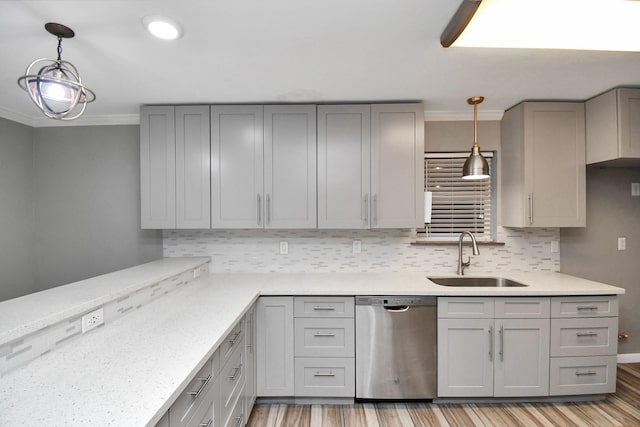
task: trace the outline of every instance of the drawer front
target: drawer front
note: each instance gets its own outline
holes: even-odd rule
[[[215,427],[215,398],[217,394],[215,385],[205,394],[205,397],[195,410],[193,415],[186,425],[186,427]],[[170,412],[170,417],[172,416]]]
[[[212,362],[210,358],[205,364],[173,404],[170,409],[170,423],[171,427],[181,427],[186,426],[189,421],[200,404],[208,393],[214,380],[212,370]]]
[[[295,358],[295,395],[298,397],[355,397],[355,365],[354,358]]]
[[[240,343],[242,340],[244,333],[244,321],[239,321],[232,329],[226,337],[219,347],[220,353],[220,363],[222,367],[225,364],[236,349],[236,348],[240,347]]]
[[[354,319],[332,318],[323,319],[311,318],[297,318],[295,321],[295,357],[354,357],[355,338],[354,329]]]
[[[243,387],[245,382],[244,350],[240,344],[223,367],[220,373],[218,380],[220,386],[221,406],[220,410],[221,414],[221,420],[226,421],[234,407],[236,402],[243,391]],[[241,338],[240,343],[244,342]]]
[[[608,355],[615,355],[617,352],[618,317],[608,317],[610,318],[558,319],[551,319],[551,356],[585,356]]]
[[[226,427],[243,427],[248,419],[248,415],[244,413],[245,397],[241,396],[237,401],[229,416],[224,425]]]
[[[472,297],[467,298],[461,297],[440,297],[438,300],[438,317],[443,318],[494,318],[494,298]]]
[[[554,396],[561,395],[568,395],[591,394],[611,393],[615,392],[616,386],[616,366],[617,356],[611,355],[612,356],[588,357],[569,357],[551,358],[550,363],[550,395]]]
[[[495,313],[495,317],[504,319],[511,318],[550,318],[550,298],[539,298],[519,297],[517,298],[495,298],[494,305]]]
[[[354,317],[354,297],[294,297],[294,317]]]
[[[576,317],[590,317],[613,316],[618,316],[618,300],[616,296],[586,296],[584,297],[555,297],[551,299],[551,317],[555,318]]]

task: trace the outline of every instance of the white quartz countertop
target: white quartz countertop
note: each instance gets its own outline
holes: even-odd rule
[[[0,378],[0,426],[74,426],[79,425],[126,426],[154,425],[210,356],[233,326],[260,295],[420,295],[453,296],[486,295],[493,296],[588,295],[623,294],[624,289],[557,273],[515,273],[502,275],[530,286],[514,288],[455,288],[439,286],[427,280],[428,273],[277,273],[257,274],[232,273],[206,275],[131,313],[88,333],[82,337],[11,372]]]

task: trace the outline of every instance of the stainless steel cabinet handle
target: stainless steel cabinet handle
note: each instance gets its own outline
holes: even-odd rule
[[[596,310],[599,308],[596,306],[590,305],[592,306],[577,306],[577,310],[579,311],[590,310]]]
[[[267,226],[270,225],[271,219],[271,209],[270,196],[268,193],[266,196],[266,215],[267,219],[266,224]]]
[[[493,327],[490,326],[488,331],[489,335],[489,344],[490,342],[489,351],[489,361],[493,361],[493,350],[494,344]]]
[[[229,379],[233,381],[235,381],[237,377],[238,373],[242,372],[241,371],[242,365],[241,363],[240,365],[234,368],[234,370],[233,374],[227,377]]]
[[[577,335],[575,336],[580,337],[590,337],[597,336],[598,334],[594,332],[582,333],[579,332],[575,334]]]
[[[315,333],[314,336],[317,337],[335,337],[335,334],[333,333]]]
[[[533,224],[533,193],[530,193],[529,196],[529,223],[532,224]]]
[[[238,331],[240,332],[236,332],[233,337],[229,339],[230,345],[232,347],[236,344],[238,339],[242,332],[243,331]]]
[[[313,375],[316,377],[335,377],[335,374],[331,372],[327,373],[323,373],[317,372]]]
[[[241,413],[241,415],[234,418],[235,420],[236,418],[237,422],[236,427],[238,427],[242,425],[243,423],[243,416]]]
[[[502,362],[504,358],[504,329],[502,324],[500,327],[499,333],[500,335],[500,348],[499,353],[501,363]]]
[[[369,222],[369,205],[368,194],[365,194],[364,199],[364,225],[367,226]]]
[[[313,310],[320,311],[334,311],[336,308],[332,306],[315,306],[314,305]]]
[[[576,371],[575,374],[577,376],[587,376],[596,375],[596,372],[594,371],[589,370],[587,371]]]
[[[372,206],[373,206],[372,210],[373,226],[377,226],[378,218],[377,205],[377,195],[374,195],[373,197]]]
[[[200,427],[211,427],[213,422],[213,420],[211,419],[206,423],[201,423],[197,426]]]
[[[210,381],[212,377],[211,373],[210,375],[209,375],[205,378],[199,378],[200,381],[204,381],[200,387],[197,391],[193,392],[193,391],[188,393],[195,399],[197,399],[202,392]]]
[[[257,196],[257,225],[261,225],[262,220],[261,215],[261,197],[259,193]]]

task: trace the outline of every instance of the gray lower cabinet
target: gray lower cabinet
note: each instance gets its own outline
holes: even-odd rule
[[[285,297],[259,297],[256,316],[257,336],[257,346],[256,350],[257,364],[257,395],[263,397],[294,396],[294,351],[293,296]]]
[[[209,142],[209,106],[142,106],[141,111],[140,140],[141,188],[141,227],[150,229],[165,228],[210,228],[210,217]]]
[[[618,301],[616,296],[558,297],[552,299],[551,314],[551,335],[550,396],[611,393],[615,393],[618,333]]]
[[[549,298],[482,298],[444,297],[438,299],[438,397],[486,397],[547,396],[549,388]]]

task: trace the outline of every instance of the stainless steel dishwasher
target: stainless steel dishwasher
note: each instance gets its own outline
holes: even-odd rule
[[[437,362],[436,341],[437,306],[435,297],[409,296],[357,296],[356,304],[356,398],[363,399],[431,399],[436,397],[437,388],[436,379]]]

